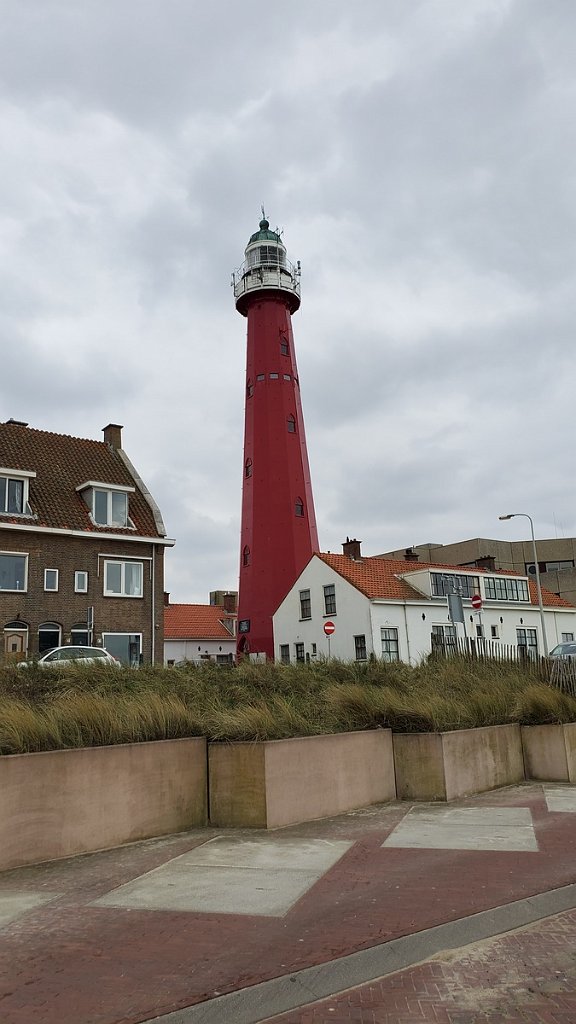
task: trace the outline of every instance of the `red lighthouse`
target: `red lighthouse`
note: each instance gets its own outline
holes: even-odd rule
[[[272,615],[318,546],[318,541],[291,320],[291,316],[300,306],[300,270],[288,261],[285,247],[278,232],[271,231],[263,212],[258,231],[251,236],[245,251],[245,262],[233,278],[236,307],[247,320],[247,346],[243,480],[238,623],[239,653],[263,654],[274,659]]]

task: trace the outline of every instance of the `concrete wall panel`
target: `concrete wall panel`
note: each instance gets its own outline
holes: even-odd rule
[[[206,744],[203,738],[186,739],[56,751],[0,757],[0,870],[112,847],[144,838],[171,833],[206,824]]]
[[[526,779],[557,781],[569,782],[569,773],[564,727],[560,725],[549,724],[547,725],[522,727],[521,731],[524,756]]]
[[[442,733],[446,784],[446,799],[450,800],[467,795],[517,783],[524,779],[524,767],[520,729],[518,725],[513,724]]]

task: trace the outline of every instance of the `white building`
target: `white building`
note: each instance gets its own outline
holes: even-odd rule
[[[166,603],[164,609],[164,665],[173,665],[180,661],[191,661],[195,662],[214,661],[219,664],[231,664],[235,662],[236,646],[236,612],[219,605],[179,604]]]
[[[433,644],[450,644],[455,637],[484,638],[498,646],[522,647],[530,654],[543,654],[539,608],[535,583],[524,574],[361,556],[359,541],[349,541],[344,546],[345,554],[318,553],[314,555],[273,616],[276,659],[284,662],[303,661],[323,656],[347,660],[364,660],[370,656],[416,664],[432,651]],[[565,640],[573,639],[576,634],[576,608],[548,590],[542,590],[548,649]],[[465,622],[456,624],[450,621],[446,594],[454,591],[461,593]],[[482,598],[482,611],[475,612],[470,601],[475,594]],[[325,623],[333,623],[334,631],[328,636],[325,631]]]

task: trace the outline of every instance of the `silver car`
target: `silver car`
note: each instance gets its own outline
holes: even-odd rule
[[[25,661],[18,663],[18,668],[26,668],[36,664],[40,667],[58,667],[73,664],[107,664],[119,668],[122,664],[106,650],[100,647],[78,646],[69,645],[54,648],[46,652],[36,660],[30,661]]]
[[[554,658],[576,658],[576,642],[571,641],[569,642],[563,642],[559,644],[550,652],[549,657]]]

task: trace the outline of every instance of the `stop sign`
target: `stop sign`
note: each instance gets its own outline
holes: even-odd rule
[[[478,594],[474,594],[471,599],[471,604],[474,610],[481,610],[483,602],[481,596]]]
[[[335,631],[335,624],[331,621],[326,621],[324,624],[324,631],[327,636],[331,636]]]

